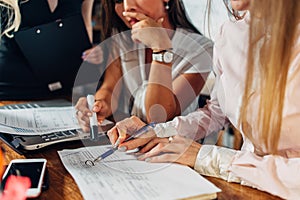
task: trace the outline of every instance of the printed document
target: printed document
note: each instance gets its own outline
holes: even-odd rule
[[[112,146],[105,146],[85,147],[77,149],[57,151],[65,167],[75,180],[85,200],[104,199],[134,199],[138,200],[155,199],[179,199],[198,196],[201,199],[212,199],[217,197],[215,194],[221,190],[211,183],[189,167],[172,163],[150,163],[143,161],[139,161],[133,153],[115,151],[115,153],[101,161],[95,163],[95,166],[88,166],[84,163],[87,159],[92,160]]]
[[[62,131],[75,129],[79,129],[80,127],[76,118],[75,113],[74,107],[70,106],[64,107],[51,107],[31,108],[10,110],[8,109],[0,109],[0,132],[13,134],[18,135],[41,135],[59,131]],[[106,125],[106,124],[111,122],[106,119],[102,125]]]

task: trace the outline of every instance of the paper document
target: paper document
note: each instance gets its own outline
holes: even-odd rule
[[[39,135],[46,134],[54,132],[75,129],[79,129],[80,127],[76,118],[75,114],[74,107],[70,106],[64,107],[49,107],[18,109],[13,110],[5,109],[0,109],[0,132],[7,133],[23,135]],[[106,121],[103,123],[107,123],[110,121]]]
[[[215,186],[189,167],[177,164],[163,163],[150,163],[136,160],[136,155],[117,151],[112,155],[101,161],[96,163],[95,166],[88,166],[84,164],[87,159],[91,160],[107,150],[111,146],[98,146],[94,147],[88,147],[72,150],[67,150],[57,151],[65,167],[75,180],[85,200],[104,199],[128,199],[132,200],[159,199],[177,199],[198,196],[216,198],[216,193],[221,190]]]

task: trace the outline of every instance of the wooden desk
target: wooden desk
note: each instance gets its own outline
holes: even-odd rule
[[[83,198],[75,182],[71,176],[66,170],[63,165],[57,153],[58,150],[69,148],[77,148],[82,146],[82,142],[63,143],[65,144],[55,145],[50,148],[44,149],[36,153],[28,154],[26,156],[22,156],[13,151],[10,147],[7,146],[4,142],[0,141],[0,145],[6,150],[5,156],[8,164],[10,160],[20,158],[43,158],[47,159],[47,166],[49,174],[49,190],[42,192],[41,196],[37,199],[53,199],[58,200],[62,199],[67,200],[79,200]],[[222,192],[218,194],[218,200],[225,200],[232,199],[247,200],[251,199],[256,200],[276,200],[281,199],[261,191],[237,184],[233,183],[229,183],[220,179],[215,178],[211,177],[205,177],[210,181],[222,190]]]
[[[14,151],[1,141],[0,140],[0,145],[5,148],[6,151],[5,156],[8,164],[10,160],[18,158],[46,158],[48,161],[47,166],[49,173],[49,181],[50,185],[48,190],[43,192],[38,199],[53,199],[58,200],[62,199],[67,200],[79,200],[83,198],[75,182],[71,176],[66,170],[61,162],[56,150],[61,150],[65,148],[76,148],[82,146],[80,142],[77,142],[73,144],[68,143],[60,146],[55,145],[55,147],[43,150],[37,153],[30,154],[25,156],[22,156],[14,152]],[[247,200],[251,199],[256,200],[276,200],[281,199],[260,191],[237,184],[227,182],[220,179],[209,177],[205,177],[212,182],[222,190],[222,192],[218,194],[218,200],[239,199],[243,199]]]

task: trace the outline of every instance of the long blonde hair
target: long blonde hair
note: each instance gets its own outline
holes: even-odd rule
[[[0,14],[0,18],[5,19],[6,24],[5,25],[1,24],[0,29],[3,27],[5,28],[2,30],[0,30],[0,36],[1,38],[4,34],[5,35],[9,37],[13,37],[13,35],[9,33],[11,33],[11,31],[17,31],[20,25],[21,19],[20,11],[19,8],[18,4],[18,0],[0,0],[0,10],[1,10]],[[5,9],[6,9],[5,16],[1,16],[2,10]]]
[[[247,114],[251,109],[251,96],[256,88],[260,88],[258,90],[260,97],[257,120],[257,125],[261,142],[262,140],[268,153],[276,154],[281,131],[283,107],[284,103],[288,71],[291,63],[292,49],[297,36],[296,33],[299,23],[300,13],[300,0],[255,0],[251,2],[251,14],[250,31],[249,46],[248,61],[245,91],[241,108],[240,124],[244,127],[247,123]],[[246,128],[244,132],[251,140],[251,130]]]

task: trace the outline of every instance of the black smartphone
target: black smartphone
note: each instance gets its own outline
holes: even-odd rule
[[[42,158],[37,158],[39,159],[16,159],[11,161],[3,175],[2,180],[3,185],[5,185],[6,181],[9,176],[9,175],[13,175],[29,177],[31,182],[31,187],[27,190],[26,195],[30,198],[39,196],[43,188],[42,188],[46,167],[47,160]]]

